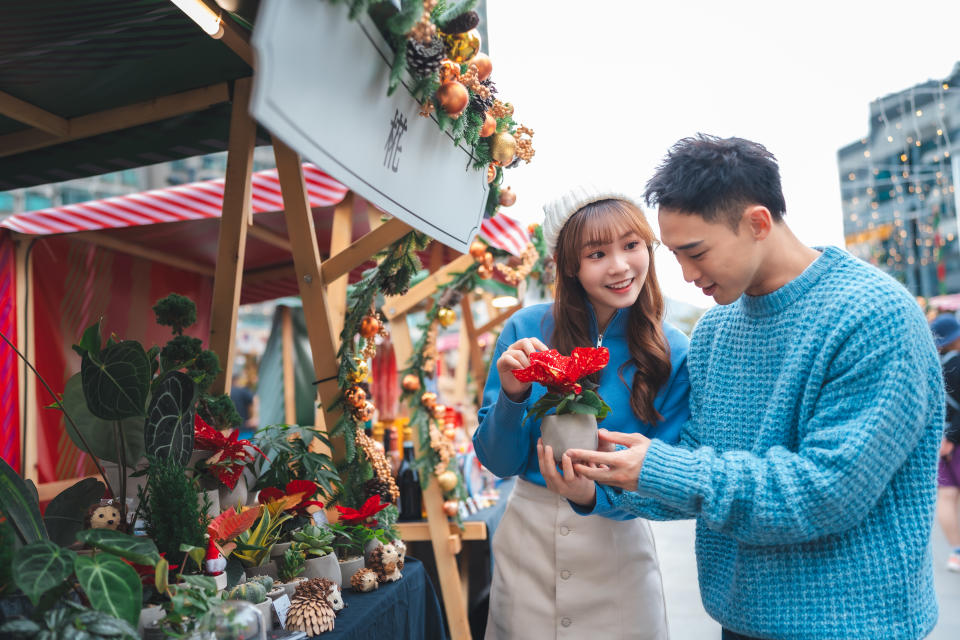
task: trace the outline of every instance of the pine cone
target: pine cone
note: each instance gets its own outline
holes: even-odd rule
[[[492,80],[488,78],[480,83],[489,90],[489,96],[485,99],[481,98],[479,94],[475,93],[471,93],[470,99],[471,105],[473,108],[481,113],[485,113],[493,107],[495,98],[497,91],[496,87]]]
[[[335,613],[326,601],[311,597],[305,598],[295,596],[288,611],[286,623],[286,629],[306,632],[311,637],[334,629],[335,621]]]
[[[378,494],[383,502],[392,503],[394,499],[392,493],[390,483],[384,481],[378,478],[373,478],[367,481],[364,485],[365,498],[369,498]]]
[[[463,13],[447,22],[442,28],[443,33],[450,34],[458,34],[467,32],[477,27],[480,20],[477,12],[472,10]]]
[[[425,44],[411,38],[407,40],[407,61],[409,70],[415,77],[424,77],[430,75],[439,69],[445,54],[444,46],[439,37],[435,36]]]

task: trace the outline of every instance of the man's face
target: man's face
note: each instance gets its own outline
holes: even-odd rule
[[[742,219],[737,233],[724,221],[708,222],[698,215],[683,213],[660,206],[659,213],[660,234],[663,245],[673,252],[681,266],[685,280],[693,283],[720,305],[731,304],[750,288],[756,278],[760,260],[760,247],[746,219]]]

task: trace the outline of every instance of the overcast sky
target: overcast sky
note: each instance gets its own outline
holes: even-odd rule
[[[515,118],[534,129],[535,161],[508,172],[506,181],[518,194],[517,203],[506,212],[527,222],[542,219],[541,204],[575,181],[594,178],[638,193],[670,145],[680,138],[700,132],[748,138],[765,144],[780,160],[790,226],[806,244],[843,244],[836,151],[867,134],[869,101],[923,81],[947,76],[960,55],[954,28],[960,23],[960,2],[918,0],[906,3],[884,0],[787,3],[750,1],[643,2],[600,0],[594,2],[487,0],[493,76],[502,98],[516,105]],[[672,255],[662,250],[657,257],[661,281],[667,296],[704,306],[712,304],[696,287],[683,281]]]

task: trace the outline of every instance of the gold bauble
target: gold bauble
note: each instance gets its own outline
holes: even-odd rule
[[[359,332],[361,336],[367,339],[372,339],[379,331],[381,327],[381,324],[377,318],[371,314],[362,319]]]
[[[411,393],[415,392],[420,389],[420,380],[416,375],[412,374],[408,374],[403,377],[402,382],[402,388],[407,392]]]
[[[482,264],[478,268],[477,273],[478,277],[484,280],[492,278],[492,270]]]
[[[441,326],[445,328],[451,326],[457,319],[456,312],[451,309],[445,307],[438,310],[438,319]]]
[[[504,166],[509,165],[515,157],[517,144],[515,138],[509,132],[501,132],[492,135],[490,138],[490,144],[491,156],[495,161]]]
[[[355,416],[358,422],[365,422],[371,419],[375,412],[375,406],[371,402],[367,401],[363,406],[357,409]]]
[[[426,392],[422,394],[420,401],[422,405],[426,408],[432,411],[433,407],[437,405],[437,395],[432,392]]]
[[[477,77],[481,82],[489,78],[492,72],[492,60],[485,54],[479,53],[467,62],[468,69],[470,65],[477,65]]]
[[[455,472],[448,470],[437,475],[437,481],[439,486],[443,492],[448,492],[453,490],[458,485],[458,478]]]
[[[493,162],[488,165],[487,176],[487,180],[488,184],[492,183],[496,178],[496,166]]]
[[[362,407],[366,401],[366,394],[364,390],[356,385],[347,389],[344,395],[345,400],[350,407],[358,408]]]
[[[446,406],[441,404],[436,404],[432,409],[434,418],[439,421],[444,420],[446,413]]]
[[[443,503],[443,511],[448,517],[452,517],[456,515],[459,509],[459,502],[456,500],[448,500]]]
[[[441,63],[439,75],[440,85],[453,81],[458,81],[461,75],[460,65],[448,59],[444,59]]]
[[[356,362],[356,370],[347,377],[355,384],[359,383],[365,380],[369,372],[369,368],[366,360],[358,359]]]
[[[469,102],[469,93],[466,87],[462,84],[455,81],[444,83],[437,91],[436,96],[439,103],[446,113],[453,116],[459,115],[465,109]]]
[[[486,113],[484,123],[481,128],[479,135],[482,139],[488,137],[496,132],[497,122],[495,118],[488,113]],[[488,177],[488,183],[493,179]]]
[[[475,241],[469,246],[469,251],[470,255],[474,258],[474,260],[479,262],[482,261],[484,255],[487,251],[487,245],[480,241]]]
[[[501,206],[506,207],[512,206],[516,201],[516,195],[509,186],[500,192],[499,198],[499,202]]]
[[[465,33],[455,34],[443,34],[441,35],[448,58],[457,63],[463,63],[472,58],[479,53],[481,45],[481,38],[478,30],[474,29]]]
[[[488,251],[484,254],[483,261],[483,265],[492,270],[494,262],[494,257],[492,253]]]

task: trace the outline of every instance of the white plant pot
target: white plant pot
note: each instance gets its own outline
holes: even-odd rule
[[[563,454],[569,449],[597,450],[598,444],[598,431],[595,416],[583,414],[566,414],[558,416],[553,413],[543,417],[541,424],[541,435],[544,445],[552,447],[555,460],[559,463]]]
[[[271,550],[270,555],[271,559],[279,562],[279,560],[291,546],[293,544],[290,542],[283,542],[279,543],[276,543]]]
[[[338,562],[337,556],[332,552],[322,556],[308,556],[305,565],[303,576],[308,579],[317,578],[326,578],[342,586],[341,579],[341,568]]]
[[[362,556],[357,557],[339,562],[340,567],[341,580],[339,583],[342,589],[351,584],[351,579],[356,572],[365,566],[365,562]]]
[[[220,507],[222,511],[233,509],[237,506],[245,506],[247,501],[248,493],[247,483],[245,477],[241,476],[233,489],[223,486],[220,487],[219,492]]]
[[[207,509],[206,513],[209,518],[213,519],[220,515],[221,511],[220,505],[219,490],[215,489],[210,489],[212,490],[203,491],[198,498],[199,505],[202,509],[203,503],[203,495],[207,496],[209,500],[209,506]]]
[[[273,600],[267,597],[264,601],[258,604],[254,605],[260,612],[263,619],[265,631],[269,633],[274,627],[274,615]]]
[[[275,583],[273,589],[267,593],[267,597],[272,601],[274,601],[281,597],[285,594],[285,589],[283,583]]]
[[[142,636],[144,633],[145,628],[149,627],[154,623],[165,617],[165,611],[158,605],[151,605],[141,609],[137,628],[138,634]]]

